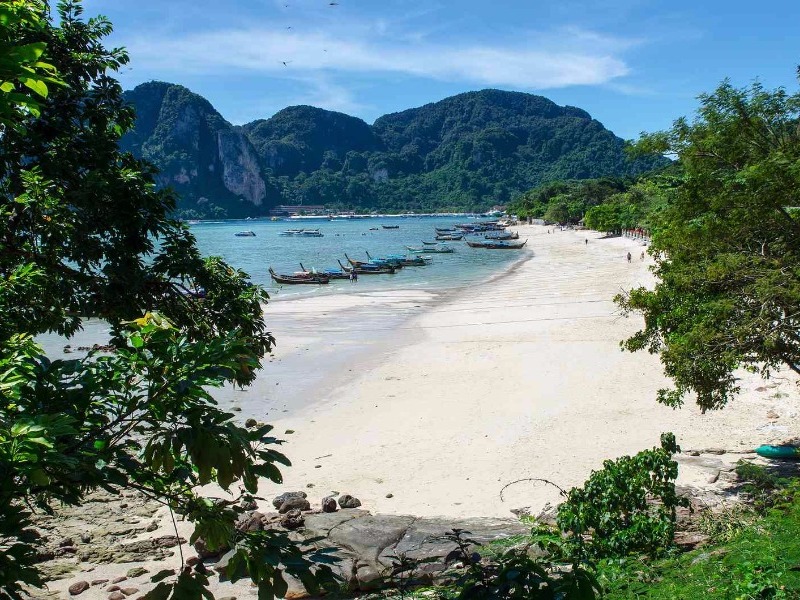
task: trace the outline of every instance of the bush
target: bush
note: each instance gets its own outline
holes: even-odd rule
[[[677,506],[688,506],[688,500],[677,496],[674,483],[678,473],[678,465],[671,457],[680,450],[672,433],[661,435],[661,447],[641,452],[632,457],[628,456],[605,461],[602,470],[593,472],[582,488],[574,488],[567,493],[567,500],[560,506],[557,520],[558,526],[570,535],[576,552],[595,558],[626,555],[630,553],[641,552],[653,555],[660,553],[672,544],[675,531],[676,511]]]

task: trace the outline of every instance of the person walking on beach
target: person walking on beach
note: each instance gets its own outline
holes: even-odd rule
[[[585,245],[588,245],[588,238],[586,238],[585,241]]]
[[[627,254],[627,259],[628,263],[631,263],[632,257],[631,253],[629,251]]]
[[[642,251],[640,256],[640,260],[643,261],[644,261],[645,257],[645,251]]]
[[[357,283],[358,279],[358,274],[354,267],[353,270],[351,272],[351,277],[352,283]]]

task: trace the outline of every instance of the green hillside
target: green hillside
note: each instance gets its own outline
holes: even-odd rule
[[[624,153],[624,142],[580,108],[559,106],[544,97],[524,93],[487,90],[457,95],[432,104],[381,117],[371,126],[356,117],[308,106],[288,107],[270,118],[235,127],[226,122],[205,99],[180,86],[152,81],[126,93],[126,99],[135,106],[139,119],[135,130],[123,139],[123,147],[154,162],[163,171],[159,183],[174,186],[184,197],[181,208],[199,216],[218,205],[230,216],[266,213],[271,206],[281,203],[327,204],[333,207],[383,211],[480,210],[509,201],[530,189],[554,180],[635,176],[667,162],[656,158],[629,160]]]

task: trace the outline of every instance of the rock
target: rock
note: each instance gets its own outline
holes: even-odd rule
[[[89,582],[85,581],[79,581],[69,586],[68,590],[70,595],[75,596],[80,594],[90,588]]]
[[[292,530],[298,529],[304,525],[305,520],[300,510],[291,510],[283,515],[280,521],[280,524],[287,529]]]
[[[111,585],[113,586],[109,586],[106,590],[108,592],[112,592],[120,590],[120,587],[117,585]]]
[[[140,589],[132,587],[128,587],[126,588],[122,588],[120,591],[126,596],[130,596],[137,593]]]
[[[245,427],[248,428],[253,428],[257,427],[257,423],[256,419],[252,418],[248,418],[245,422]]]
[[[147,532],[151,532],[157,530],[159,526],[157,522],[153,521],[147,526],[146,530]]]
[[[186,559],[185,564],[190,567],[191,567],[199,563],[201,559],[200,558],[199,556],[193,556]]]
[[[242,515],[241,520],[237,522],[236,527],[237,531],[246,532],[260,531],[264,529],[263,520],[265,516],[258,512],[254,512],[249,515]]]
[[[296,511],[310,510],[311,508],[310,502],[304,497],[290,497],[281,504],[279,511],[280,514],[285,514],[291,511],[298,510]]]
[[[344,494],[338,498],[339,507],[346,509],[357,508],[361,506],[360,500],[348,494]]]
[[[696,450],[691,450],[693,451],[689,451],[688,453],[690,456],[699,457],[701,453],[700,452]]]
[[[779,414],[777,413],[773,410],[769,410],[766,415],[768,419],[772,420],[776,420],[780,418]]]
[[[127,580],[127,577],[125,576],[121,576],[111,580],[111,583],[114,584],[120,583]]]
[[[558,511],[558,506],[555,506],[548,502],[547,502],[543,508],[537,516],[536,514],[536,521],[543,524],[550,525],[555,525],[557,521]]]
[[[337,508],[337,503],[334,497],[329,496],[322,499],[321,506],[323,513],[329,513],[336,512]]]
[[[76,554],[78,550],[76,546],[61,546],[56,548],[54,552],[55,556],[63,556]]]
[[[234,412],[240,412],[243,410],[239,407],[233,407],[230,409]]]
[[[96,579],[98,580],[94,580],[91,582],[91,586],[95,586],[102,585],[106,583],[108,583],[109,579]]]
[[[67,547],[74,546],[75,544],[73,540],[74,539],[69,537],[61,540],[58,544],[59,547]]]
[[[723,455],[727,452],[725,449],[721,448],[708,448],[705,453],[719,455]]]
[[[531,506],[526,506],[528,507],[523,507],[512,509],[511,508],[510,512],[518,517],[526,517],[531,515]]]
[[[719,480],[720,476],[720,471],[718,470],[710,476],[708,477],[707,481],[709,484],[713,484],[717,482]]]
[[[126,576],[129,578],[135,578],[148,573],[149,572],[146,568],[142,567],[134,567],[127,571]]]
[[[126,596],[120,591],[115,591],[108,595],[108,600],[125,600]]]
[[[391,493],[389,493],[384,496],[388,499],[390,499],[394,497],[395,496]]]
[[[237,600],[235,596],[228,596],[224,597],[222,597],[215,599],[218,600]]]
[[[91,535],[87,534],[88,533],[84,533],[80,535],[81,542],[84,543],[88,543],[92,540]]]
[[[274,507],[277,509],[280,509],[283,503],[290,498],[294,497],[307,498],[307,494],[302,491],[297,491],[295,492],[286,492],[274,498],[272,502]]]

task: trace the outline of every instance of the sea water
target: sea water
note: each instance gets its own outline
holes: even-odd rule
[[[346,280],[333,280],[327,285],[280,285],[271,280],[269,272],[271,266],[277,274],[291,274],[300,270],[300,263],[308,270],[340,269],[336,259],[348,266],[346,255],[355,260],[367,261],[367,251],[374,258],[390,255],[407,255],[407,246],[423,248],[422,241],[435,241],[435,228],[446,228],[469,220],[463,217],[393,217],[333,220],[272,221],[262,220],[201,222],[189,225],[204,256],[220,256],[233,266],[248,273],[254,282],[266,287],[273,300],[317,294],[351,293],[356,285],[359,292],[406,289],[443,290],[480,282],[503,270],[521,256],[519,252],[469,248],[464,241],[439,242],[455,249],[453,253],[423,254],[432,258],[432,264],[422,267],[406,267],[391,275],[362,275],[355,285]],[[289,237],[280,235],[284,230],[300,228],[319,229],[324,237]],[[238,231],[254,231],[256,237],[236,237]],[[383,224],[400,227],[396,229],[382,229]]]

